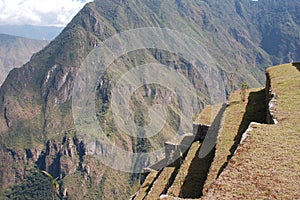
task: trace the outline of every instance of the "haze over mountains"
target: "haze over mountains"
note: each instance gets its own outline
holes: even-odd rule
[[[135,191],[137,180],[135,175],[114,171],[106,167],[93,157],[95,153],[94,144],[77,137],[72,117],[71,104],[73,84],[79,67],[90,51],[106,39],[121,31],[144,27],[159,27],[177,30],[195,39],[214,59],[224,82],[227,93],[233,88],[239,88],[244,81],[251,87],[264,85],[264,69],[272,65],[293,60],[299,60],[300,50],[300,1],[262,0],[258,1],[244,0],[211,1],[189,0],[97,0],[86,5],[48,46],[31,58],[30,62],[10,73],[0,90],[0,135],[1,139],[0,162],[0,177],[2,190],[21,182],[28,176],[32,178],[34,169],[44,169],[61,178],[62,182],[61,193],[72,199],[107,199],[111,198],[126,199]],[[112,70],[100,79],[96,94],[97,116],[100,124],[107,127],[106,134],[110,140],[127,150],[136,152],[148,150],[161,145],[164,138],[138,139],[130,137],[118,129],[113,119],[109,105],[116,76]],[[112,64],[112,69],[127,71],[135,66],[151,62],[161,63],[179,71],[192,82],[201,95],[203,102],[207,96],[207,88],[200,75],[195,72],[190,64],[178,55],[153,49],[146,49],[126,54]],[[158,87],[147,86],[139,89],[132,101],[136,123],[147,124],[144,107],[149,103],[167,102],[169,93]],[[168,112],[169,125],[163,130],[167,134],[173,130],[172,122],[178,120],[176,109],[170,108]],[[14,186],[6,196],[11,197],[25,191]],[[172,104],[179,106],[175,98]]]
[[[62,31],[63,27],[48,26],[44,26],[24,25],[0,25],[0,33],[5,34],[17,36],[27,38],[38,40],[43,40],[50,41],[52,40]]]
[[[10,70],[16,67],[20,67],[27,62],[28,62],[32,54],[36,53],[46,46],[49,42],[48,41],[44,41],[36,40],[25,38],[14,36],[4,34],[0,34],[0,85],[2,84]]]

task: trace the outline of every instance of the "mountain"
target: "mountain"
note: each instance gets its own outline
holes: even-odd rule
[[[29,61],[30,57],[35,53],[39,51],[46,46],[49,42],[47,41],[42,41],[30,39],[14,36],[4,34],[0,34],[0,62],[1,60],[0,67],[0,85],[2,84],[10,70],[16,67],[20,67],[24,64]]]
[[[88,54],[104,41],[117,33],[135,28],[152,27],[168,28],[188,36],[201,45],[204,53],[201,57],[202,67],[205,68],[206,58],[213,60],[216,67],[219,71],[227,93],[245,82],[251,87],[263,85],[265,68],[278,63],[299,60],[300,50],[299,30],[300,18],[299,14],[300,2],[296,0],[283,1],[277,0],[262,0],[258,1],[244,0],[209,1],[189,0],[140,0],[136,1],[120,0],[97,0],[86,5],[51,43],[32,57],[30,61],[20,68],[12,70],[0,89],[0,126],[1,148],[0,152],[1,168],[0,172],[1,188],[9,198],[24,193],[23,187],[14,187],[15,183],[22,184],[24,179],[32,176],[39,169],[47,170],[55,177],[60,177],[61,183],[60,193],[70,199],[110,199],[114,198],[123,199],[128,198],[138,186],[137,177],[140,175],[117,171],[105,166],[95,155],[100,152],[107,152],[111,150],[95,141],[80,137],[80,131],[75,131],[72,109],[72,92],[74,84],[84,89],[85,84],[84,79],[76,83],[76,76],[82,63],[86,60]],[[136,50],[121,56],[112,63],[110,68],[100,79],[95,92],[96,114],[98,122],[104,129],[105,134],[109,141],[130,152],[143,152],[160,147],[166,141],[164,137],[137,138],[127,135],[118,127],[110,104],[115,93],[113,89],[121,75],[135,66],[150,63],[160,63],[168,66],[190,80],[197,91],[197,98],[201,99],[201,108],[207,100],[209,95],[208,87],[200,73],[192,68],[192,63],[179,55],[163,50],[158,50],[154,47],[141,50]],[[146,114],[150,105],[167,102],[167,125],[161,130],[168,138],[177,128],[179,118],[178,109],[181,105],[180,97],[173,97],[164,87],[151,84],[138,88],[131,99],[131,106],[134,122],[142,127],[151,123]],[[144,134],[145,129],[141,128],[137,134]],[[193,54],[194,49],[189,49],[189,53]],[[120,95],[127,95],[123,90]],[[123,166],[120,160],[118,165]]]
[[[0,25],[0,33],[5,34],[28,38],[38,40],[46,40],[50,41],[52,40],[62,31],[63,27],[47,26],[43,26],[25,25]]]

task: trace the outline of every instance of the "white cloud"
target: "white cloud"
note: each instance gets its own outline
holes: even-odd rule
[[[93,0],[0,0],[0,24],[14,24],[21,25],[25,24],[36,25],[42,25],[46,26],[50,25],[59,26],[65,26],[75,15],[87,2],[91,2]]]

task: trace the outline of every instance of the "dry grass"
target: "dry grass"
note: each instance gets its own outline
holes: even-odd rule
[[[140,188],[139,187],[138,193],[137,193],[135,198],[133,199],[138,200],[143,200],[146,196],[157,176],[158,172],[156,171],[151,171],[147,176],[144,182]]]
[[[203,199],[295,199],[300,198],[300,156],[298,144],[300,137],[300,125],[297,116],[300,111],[300,72],[293,67],[286,65],[270,68],[268,72],[271,78],[272,91],[276,93],[277,101],[276,113],[275,114],[279,124],[275,125],[260,124],[253,126],[253,130],[248,133],[248,137],[238,146],[242,134],[247,128],[250,122],[253,121],[264,123],[266,115],[264,90],[260,89],[254,89],[248,90],[247,96],[248,102],[241,102],[240,91],[233,92],[229,100],[229,105],[224,114],[222,129],[220,131],[216,147],[215,157],[211,167],[205,187],[208,191],[204,194]],[[201,168],[199,162],[195,162],[201,143],[193,143],[184,161],[181,165],[173,184],[169,189],[167,199],[171,199],[179,197],[186,197],[195,198],[194,192],[202,192],[195,185],[198,181],[196,176]],[[170,169],[166,168],[155,184],[155,190],[151,191],[152,195],[147,196],[147,199],[159,199],[159,196],[165,188],[170,177]],[[201,114],[198,122],[202,124],[211,124],[212,114],[213,107],[208,106]]]
[[[228,160],[230,159],[238,144],[240,140],[242,134],[246,129],[251,121],[263,121],[263,119],[256,120],[258,112],[264,112],[262,115],[265,115],[264,104],[264,91],[261,89],[251,89],[247,91],[247,101],[243,102],[241,100],[241,96],[240,91],[236,91],[231,94],[228,101],[229,105],[225,111],[222,124],[222,128],[219,133],[216,146],[216,150],[214,159],[208,174],[206,182],[204,188],[204,192],[209,188],[210,184],[212,184],[227,164]],[[260,95],[254,95],[258,93]],[[247,111],[247,115],[245,114]],[[257,106],[262,105],[264,106]]]
[[[175,166],[168,166],[166,167],[165,167],[159,176],[154,183],[151,189],[151,190],[146,197],[145,200],[150,200],[159,199],[160,196],[166,189],[168,187],[173,175],[174,175],[176,168]]]
[[[214,151],[212,150],[207,156],[203,158],[199,158],[198,154],[201,147],[201,142],[194,142],[191,146],[183,162],[180,167],[173,184],[168,191],[168,195],[176,197],[189,198],[196,198],[202,196],[202,188],[206,179],[207,171],[209,169],[211,161],[212,160]],[[208,125],[212,124],[214,120],[218,114],[223,104],[219,104],[217,105],[207,105],[204,110],[200,114],[197,119],[196,122],[203,125],[203,124]]]
[[[194,160],[199,157],[197,155],[201,145],[198,141],[192,144],[192,145],[187,154],[184,161],[180,167],[180,171],[176,166],[169,166],[164,168],[156,180],[157,173],[151,172],[147,177],[145,181],[139,190],[135,199],[159,199],[160,195],[167,192],[173,196],[180,196],[181,191],[183,186],[191,182],[189,181],[197,182],[197,178],[199,182],[199,178],[191,175],[191,171],[198,171],[191,168],[192,164],[190,163],[195,162],[193,163],[200,163]],[[208,106],[201,112],[196,121],[201,124],[211,124],[215,117],[218,113],[222,105]],[[202,192],[198,189],[193,187],[194,191],[196,189],[199,194]],[[170,183],[173,186],[167,191],[168,187],[170,187]],[[194,180],[185,180],[188,178]],[[205,180],[200,180],[202,182]]]
[[[211,124],[214,120],[220,110],[222,106],[222,104],[219,104],[215,105],[207,105],[201,112],[195,121],[200,124],[207,125],[211,125]]]
[[[185,159],[181,165],[179,170],[174,181],[174,182],[168,191],[168,195],[177,197],[180,196],[181,189],[187,176],[189,172],[189,169],[194,158],[195,157],[197,157],[197,153],[201,145],[199,142],[194,142],[191,146]]]
[[[276,117],[278,121],[278,125],[257,125],[253,130],[248,133],[248,136],[239,147],[235,154],[230,161],[226,169],[215,182],[211,186],[203,199],[296,199],[300,198],[300,153],[299,149],[300,129],[300,125],[298,115],[300,111],[300,72],[295,68],[289,65],[282,65],[267,69],[271,79],[272,91],[276,93],[277,98]]]

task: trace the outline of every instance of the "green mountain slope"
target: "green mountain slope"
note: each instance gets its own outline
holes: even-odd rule
[[[248,0],[205,1],[193,0],[140,0],[136,1],[118,0],[98,0],[85,6],[73,19],[56,39],[41,51],[33,56],[30,61],[21,68],[12,70],[0,90],[0,127],[1,147],[0,160],[7,161],[5,165],[1,165],[0,176],[2,189],[20,182],[35,168],[46,169],[56,176],[60,176],[63,182],[61,193],[67,188],[67,195],[76,199],[106,197],[116,197],[122,199],[131,195],[136,183],[136,176],[126,173],[116,172],[107,168],[91,155],[95,154],[92,144],[80,139],[74,129],[71,108],[71,97],[74,81],[79,67],[89,53],[104,40],[119,32],[135,28],[150,27],[159,27],[173,29],[192,37],[205,49],[216,62],[227,91],[239,87],[242,82],[247,82],[249,86],[258,86],[264,84],[264,69],[268,66],[291,59],[296,60],[300,52],[299,27],[299,2],[295,0],[284,2],[277,0],[265,0],[256,2]],[[114,78],[119,76],[112,71],[107,72],[97,90],[97,116],[100,124],[107,127],[106,134],[112,142],[129,151],[142,151],[162,145],[163,138],[155,137],[148,140],[138,140],[122,133],[116,126],[109,105]],[[116,60],[112,65],[112,69],[123,71],[130,69],[134,66],[151,62],[158,62],[179,70],[192,81],[194,86],[199,91],[199,97],[207,97],[208,93],[204,82],[186,60],[170,53],[153,49],[147,49],[129,53]],[[149,103],[166,101],[168,94],[159,87],[146,86],[138,91],[132,101],[132,105],[135,112],[135,122],[143,125],[149,123],[143,109]],[[169,109],[169,122],[176,122],[176,109]],[[176,128],[171,125],[166,127],[165,132],[171,132]],[[147,97],[148,92],[155,95]],[[83,192],[78,194],[79,187]],[[174,100],[174,107],[178,106]]]

